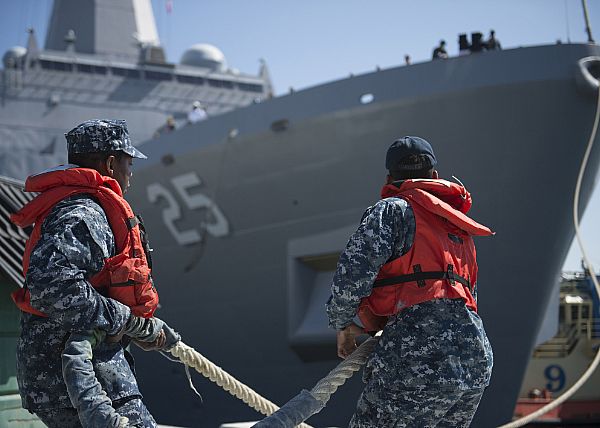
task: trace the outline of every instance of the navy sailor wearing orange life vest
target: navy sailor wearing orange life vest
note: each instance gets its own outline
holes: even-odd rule
[[[165,347],[165,323],[152,316],[158,304],[158,296],[151,277],[151,265],[142,226],[123,196],[129,185],[133,158],[147,158],[131,144],[124,120],[90,120],[81,124],[66,134],[69,164],[29,177],[26,182],[25,190],[41,193],[11,219],[21,227],[33,226],[23,259],[25,288],[13,294],[14,301],[22,311],[20,336],[17,347],[17,376],[23,407],[37,414],[47,426],[64,428],[86,426],[120,427],[131,426],[155,427],[155,422],[143,403],[133,371],[132,360],[125,348],[130,341],[147,350]]]
[[[332,284],[332,296],[326,307],[330,326],[337,330],[338,355],[345,359],[356,347],[356,335],[383,330],[379,342],[365,368],[364,379],[366,384],[349,427],[469,427],[485,388],[489,384],[493,362],[492,351],[480,318],[477,313],[477,265],[473,236],[486,236],[494,233],[466,215],[471,206],[471,196],[463,186],[439,178],[435,166],[437,162],[430,143],[419,137],[404,137],[394,142],[387,152],[386,165],[389,173],[381,194],[382,199],[366,211],[357,230],[351,237],[339,260]]]

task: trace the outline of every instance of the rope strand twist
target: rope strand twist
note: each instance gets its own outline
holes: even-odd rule
[[[236,379],[224,370],[213,363],[193,348],[179,341],[169,352],[187,366],[192,367],[198,372],[216,384],[232,395],[236,397],[258,412],[268,416],[280,408],[275,404],[262,396],[252,389]],[[300,428],[313,428],[306,424],[300,424]]]
[[[377,343],[378,338],[372,337],[367,340],[362,344],[349,356],[342,362],[332,370],[330,371],[328,375],[317,383],[310,392],[313,396],[324,404],[328,402],[330,398],[337,390],[348,379],[364,365]]]

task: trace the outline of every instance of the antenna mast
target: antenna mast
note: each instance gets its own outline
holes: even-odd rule
[[[589,22],[588,12],[587,7],[587,2],[586,0],[582,0],[582,4],[584,15],[585,22],[586,26],[586,31],[588,35],[588,42],[593,43],[594,43],[594,40],[592,36],[591,29]]]

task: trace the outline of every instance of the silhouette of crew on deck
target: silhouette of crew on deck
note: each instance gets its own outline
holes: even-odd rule
[[[434,49],[433,51],[432,58],[433,60],[442,59],[446,59],[449,57],[445,48],[446,44],[445,40],[441,40],[439,46]]]
[[[471,42],[466,33],[459,34],[458,38],[459,52],[459,56],[469,55],[473,53],[478,53],[486,51],[498,50],[502,49],[500,42],[495,36],[495,31],[491,28],[488,40],[484,40],[482,32],[471,32]],[[441,39],[439,45],[433,51],[432,60],[442,59],[446,59],[449,57],[446,49],[446,41]],[[406,65],[410,65],[410,57],[405,54],[405,61]]]
[[[486,49],[489,50],[501,50],[502,48],[500,42],[495,37],[495,32],[492,28],[492,30],[490,30],[490,34],[488,39],[486,43]]]
[[[495,31],[490,29],[490,34],[488,40],[484,41],[482,32],[475,32],[471,33],[471,42],[469,42],[468,36],[466,33],[460,34],[458,38],[459,50],[459,56],[468,55],[472,53],[479,53],[484,51],[501,50],[501,45],[498,39],[495,38]]]

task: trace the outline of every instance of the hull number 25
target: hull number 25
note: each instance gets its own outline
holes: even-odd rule
[[[222,237],[228,235],[229,231],[228,221],[218,206],[208,197],[201,193],[191,193],[190,190],[201,185],[202,181],[195,172],[191,172],[174,177],[170,181],[177,194],[183,203],[185,208],[191,211],[200,211],[197,223],[200,227],[180,230],[175,223],[182,218],[182,211],[179,203],[170,190],[158,183],[153,183],[147,186],[147,195],[150,202],[154,204],[163,199],[167,205],[162,212],[162,217],[165,225],[179,245],[191,245],[202,241],[205,232],[215,237]]]

